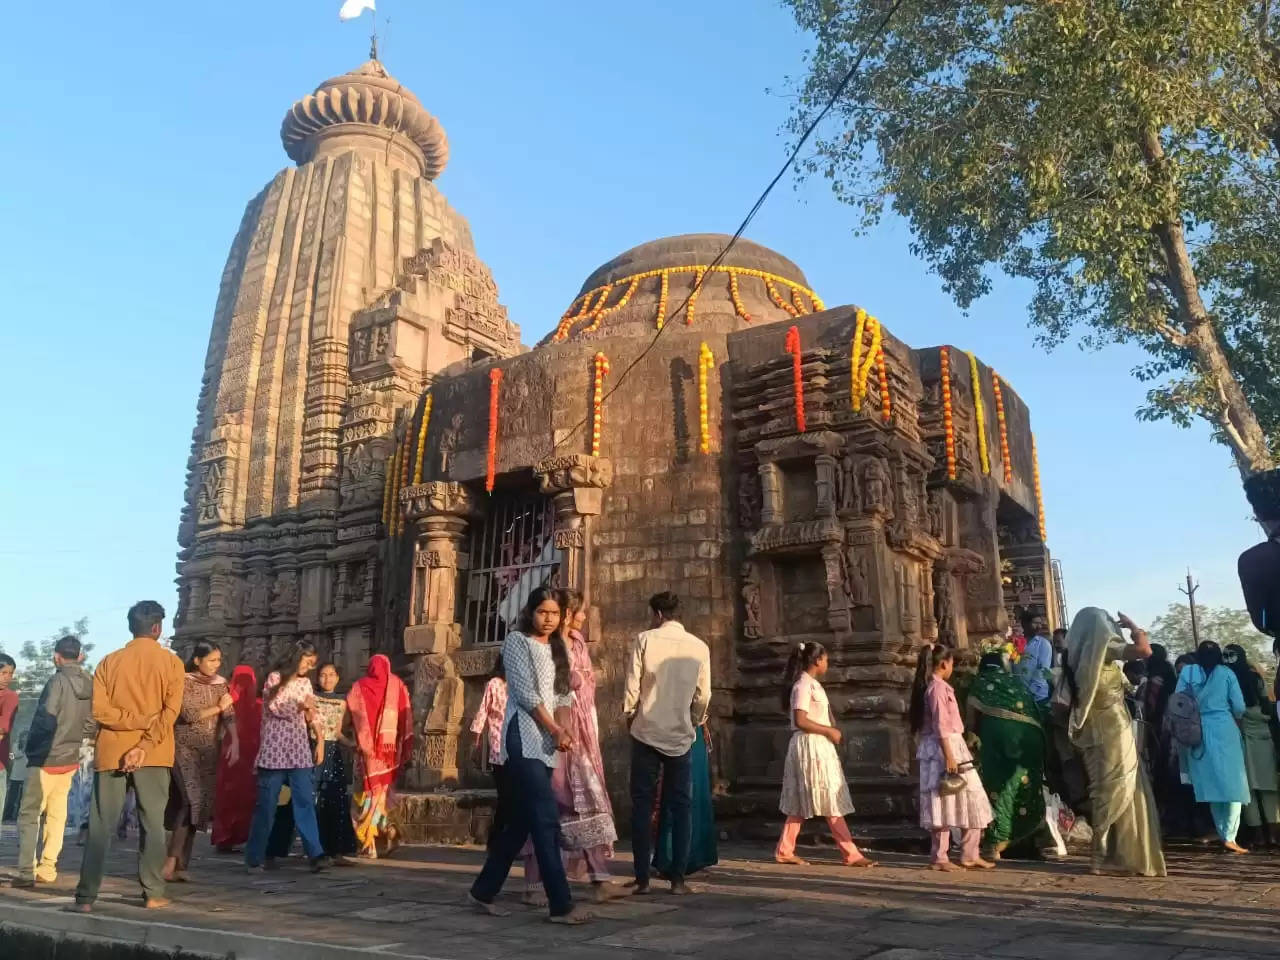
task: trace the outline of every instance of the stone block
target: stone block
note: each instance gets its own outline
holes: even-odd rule
[[[405,629],[403,639],[404,649],[407,654],[445,654],[460,645],[461,627],[456,623],[429,623],[410,626]]]

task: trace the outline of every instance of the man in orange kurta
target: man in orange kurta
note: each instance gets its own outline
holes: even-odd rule
[[[165,855],[164,813],[168,798],[171,771],[174,761],[174,724],[182,703],[184,671],[181,661],[159,643],[165,612],[159,603],[142,600],[129,610],[128,619],[133,638],[124,648],[105,657],[95,671],[92,712],[98,727],[95,755],[95,775],[88,836],[76,896],[76,909],[89,913],[100,889],[109,844],[130,786],[135,790],[140,827],[139,876],[146,908],[167,907],[162,869]]]

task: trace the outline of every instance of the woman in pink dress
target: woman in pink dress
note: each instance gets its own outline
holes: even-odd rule
[[[564,589],[557,594],[566,618],[571,695],[556,706],[556,718],[571,735],[574,744],[566,759],[552,773],[552,789],[559,807],[562,855],[569,878],[588,878],[593,885],[597,902],[628,895],[626,888],[613,883],[609,865],[617,835],[604,775],[595,701],[596,681],[588,644],[582,632],[587,617],[581,593]],[[540,874],[530,844],[525,845],[526,901],[539,906],[543,896],[540,886]]]
[[[954,670],[954,653],[946,644],[926,644],[919,653],[910,708],[911,729],[918,737],[920,823],[932,838],[931,870],[954,871],[960,868],[948,859],[951,829],[961,830],[963,839],[962,867],[990,869],[995,864],[980,858],[979,848],[982,832],[993,818],[989,801],[964,739],[964,727],[953,688],[948,682]],[[964,786],[957,792],[942,792],[942,780],[948,774],[960,774]]]

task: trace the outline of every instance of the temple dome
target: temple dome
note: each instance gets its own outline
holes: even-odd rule
[[[731,240],[728,234],[707,233],[680,235],[654,240],[629,249],[597,268],[584,282],[579,294],[635,274],[667,268],[709,265]],[[773,250],[741,237],[721,262],[723,266],[758,270],[791,280],[807,288],[808,282],[802,270],[793,262]]]
[[[590,274],[547,341],[589,339],[606,336],[649,336],[662,318],[665,323],[673,310],[680,312],[683,323],[710,331],[727,333],[752,323],[777,321],[824,309],[799,266],[781,255],[750,240],[739,239],[723,259],[711,266],[732,237],[722,234],[688,234],[655,240],[636,246],[603,264]],[[699,275],[711,270],[686,310],[677,311],[694,289]]]
[[[437,119],[427,112],[415,95],[391,76],[380,61],[372,58],[354,70],[322,82],[314,92],[297,101],[286,114],[281,126],[281,138],[288,157],[300,164],[313,159],[330,145],[341,148],[352,146],[352,140],[375,141],[390,153],[404,154],[421,176],[433,181],[443,171],[448,159],[448,142],[443,128]]]

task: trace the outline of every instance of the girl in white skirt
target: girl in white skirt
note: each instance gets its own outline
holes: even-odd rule
[[[969,869],[977,868],[990,869],[996,865],[979,857],[979,846],[983,830],[993,819],[989,801],[964,740],[964,728],[954,691],[949,682],[954,669],[954,654],[945,644],[924,645],[919,654],[910,708],[911,731],[918,736],[920,823],[932,838],[931,870],[954,871],[960,868],[949,861],[948,852],[952,828],[962,831],[962,867]],[[963,777],[964,787],[960,792],[943,795],[939,790],[944,775],[958,773]]]
[[[837,747],[843,738],[841,732],[832,725],[828,698],[818,678],[827,672],[828,660],[824,647],[816,642],[803,642],[796,647],[789,658],[782,700],[791,717],[793,733],[785,760],[780,808],[787,818],[774,856],[778,863],[803,865],[807,862],[795,856],[796,843],[803,821],[813,817],[825,817],[848,866],[871,867],[876,865],[861,853],[853,841],[843,816],[854,810]]]

